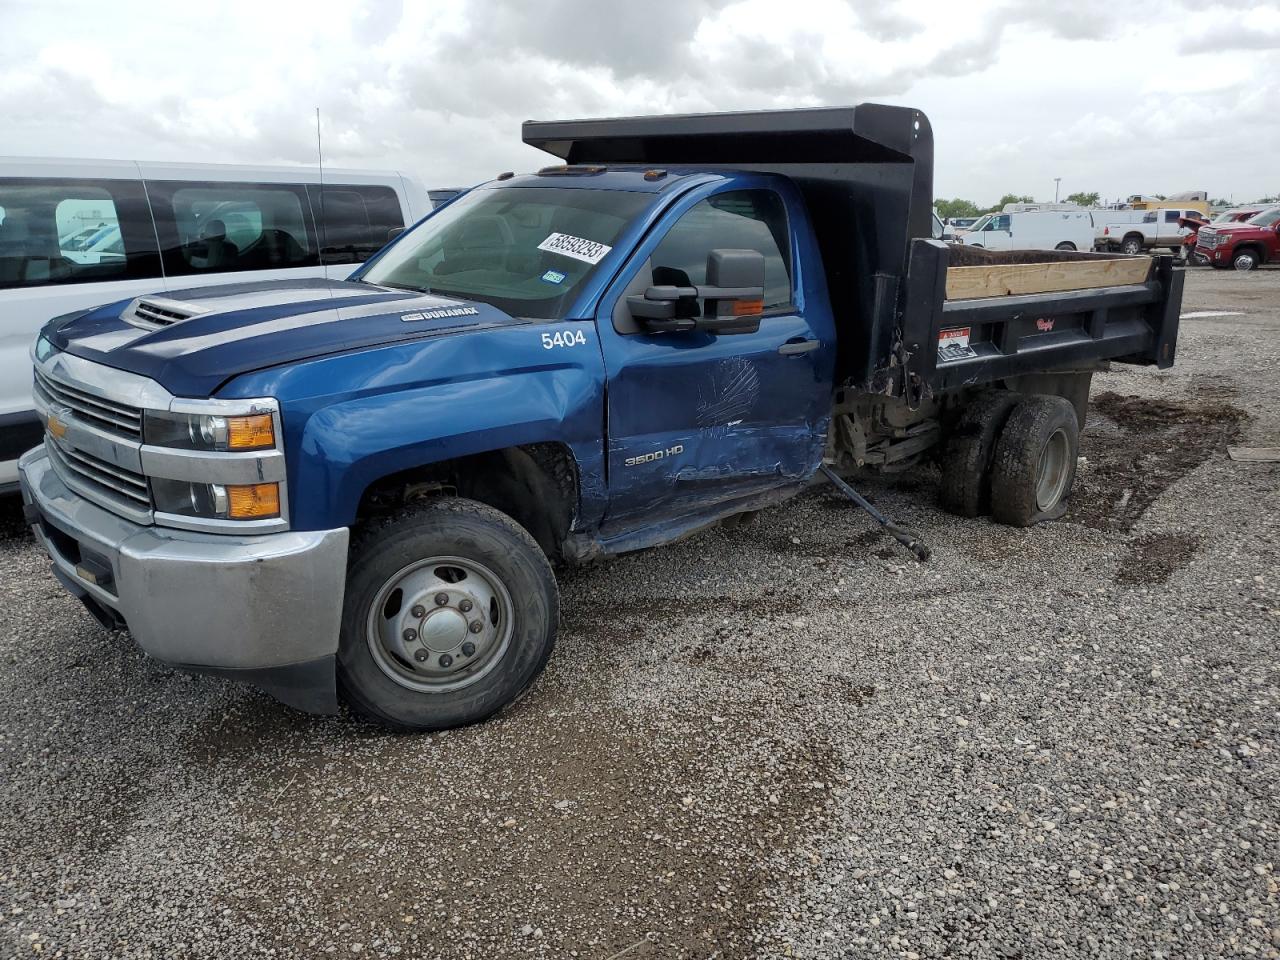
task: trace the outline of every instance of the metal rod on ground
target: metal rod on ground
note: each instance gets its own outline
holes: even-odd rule
[[[900,527],[883,514],[851,486],[840,478],[828,465],[824,464],[820,467],[821,472],[844,494],[886,529],[891,536],[914,554],[921,563],[927,561],[931,555],[931,549],[910,532]]]

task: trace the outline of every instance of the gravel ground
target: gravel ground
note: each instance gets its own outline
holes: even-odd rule
[[[103,633],[56,585],[11,503],[0,504],[0,657],[0,955],[99,957],[687,957],[1280,957],[1280,671],[1280,466],[1228,461],[1226,444],[1280,445],[1280,269],[1244,274],[1189,271],[1184,311],[1242,311],[1242,316],[1185,319],[1174,370],[1122,369],[1098,378],[1074,505],[1066,520],[1023,531],[949,517],[932,505],[937,476],[929,471],[864,489],[934,546],[934,560],[919,567],[848,504],[818,490],[743,525],[570,575],[564,583],[564,628],[550,670],[518,706],[482,727],[423,737],[391,736],[349,721],[303,718],[247,688],[173,672],[143,658],[124,635]]]

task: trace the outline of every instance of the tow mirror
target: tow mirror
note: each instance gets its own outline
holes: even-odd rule
[[[651,286],[641,295],[628,296],[627,301],[631,314],[651,332],[681,332],[697,330],[721,334],[751,333],[758,331],[763,310],[765,268],[764,255],[757,250],[717,249],[708,254],[706,275],[707,283],[699,286]],[[698,311],[698,300],[704,303],[702,315]]]

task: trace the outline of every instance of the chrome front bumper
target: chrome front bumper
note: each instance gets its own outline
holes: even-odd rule
[[[140,647],[155,659],[196,671],[227,675],[255,683],[285,702],[316,713],[336,711],[334,669],[343,601],[349,531],[345,528],[243,536],[222,535],[139,525],[93,503],[71,490],[54,471],[43,445],[25,454],[18,464],[24,502],[34,533],[51,558],[56,577],[103,621],[122,620]]]

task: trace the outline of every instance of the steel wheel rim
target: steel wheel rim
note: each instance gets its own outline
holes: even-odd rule
[[[1236,270],[1241,271],[1247,271],[1252,269],[1254,265],[1252,257],[1245,255],[1240,255],[1235,258],[1233,262]]]
[[[1042,449],[1038,462],[1036,494],[1037,506],[1041,511],[1049,510],[1059,502],[1065,490],[1068,473],[1069,445],[1065,431],[1059,427],[1050,437]]]
[[[513,603],[506,585],[490,568],[473,560],[454,556],[424,558],[399,570],[382,585],[369,609],[366,621],[366,640],[372,657],[383,673],[400,686],[421,693],[447,693],[473,685],[494,670],[510,647],[513,630]]]

